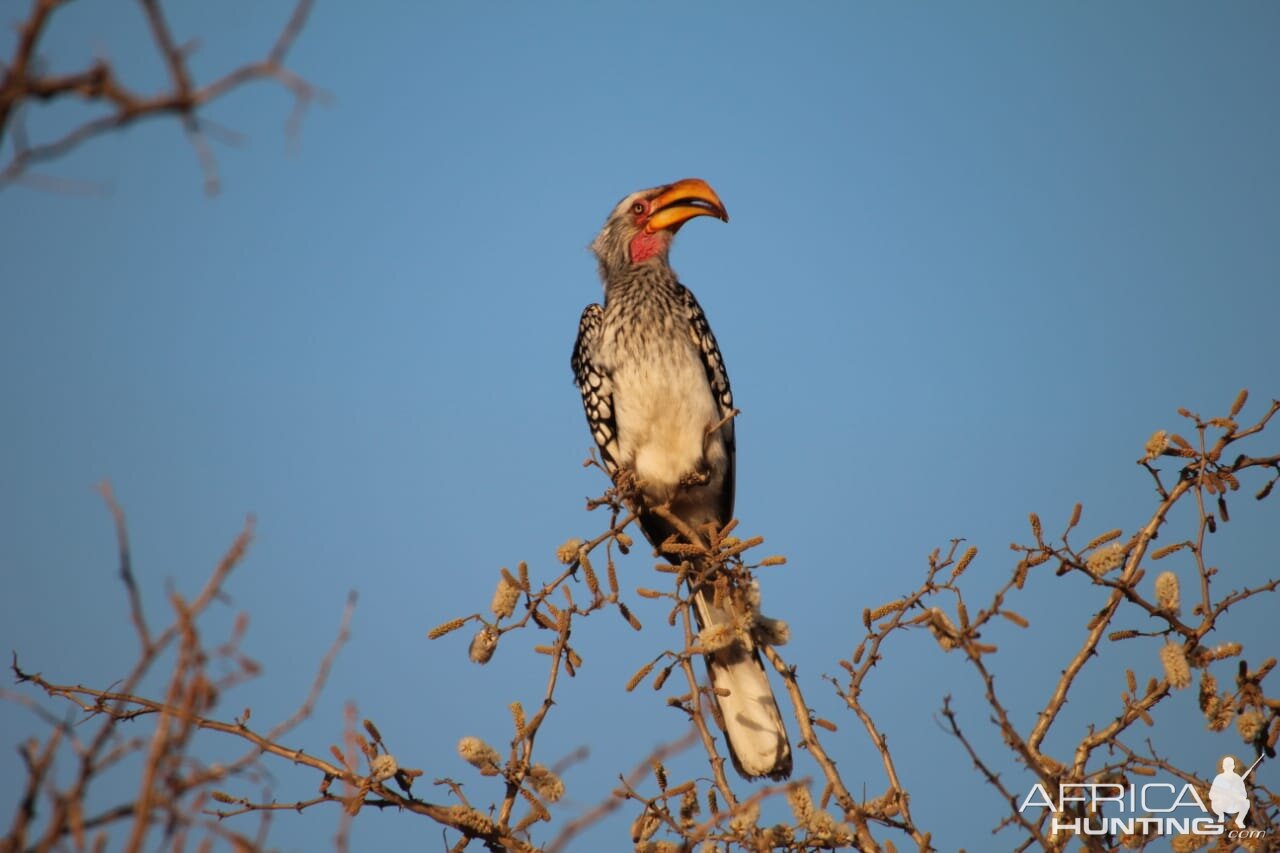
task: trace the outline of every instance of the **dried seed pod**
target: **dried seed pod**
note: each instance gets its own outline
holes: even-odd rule
[[[396,761],[394,757],[388,754],[384,754],[374,757],[370,763],[370,778],[374,783],[379,783],[395,776],[399,769]]]
[[[656,833],[662,822],[660,816],[652,809],[647,807],[634,821],[631,828],[632,840],[639,847]]]
[[[535,764],[529,771],[527,778],[537,794],[549,802],[554,803],[560,800],[564,793],[564,785],[561,779],[551,770],[540,764]]]
[[[1180,610],[1180,588],[1177,576],[1172,571],[1167,571],[1160,574],[1155,581],[1155,588],[1158,607],[1176,615]]]
[[[492,775],[496,774],[501,760],[498,752],[482,740],[471,736],[461,738],[457,746],[457,751],[463,759],[486,775]]]
[[[1029,621],[1014,611],[1004,609],[1000,611],[1000,615],[1009,621],[1022,628],[1029,628]]]
[[[1166,678],[1172,688],[1183,689],[1191,684],[1190,668],[1182,645],[1174,642],[1168,642],[1161,648],[1160,655]]]
[[[642,630],[642,626],[639,621],[623,603],[619,602],[618,607],[620,613],[632,628],[637,631]]]
[[[513,613],[521,591],[518,585],[512,581],[504,568],[496,588],[491,603],[491,612],[500,619],[509,616]]]
[[[902,600],[896,600],[880,606],[871,612],[869,617],[869,621],[878,620],[891,613],[901,611],[906,606],[906,602]]]
[[[732,625],[725,623],[717,623],[706,628],[699,632],[697,639],[698,646],[703,650],[710,652],[720,651],[731,645],[736,637],[736,633]]]
[[[373,740],[380,743],[382,740],[382,736],[374,723],[370,719],[365,719],[363,722],[363,727]]]
[[[469,656],[472,661],[479,664],[486,664],[492,657],[498,644],[499,636],[498,632],[489,626],[485,626],[474,636],[469,648]]]
[[[814,805],[807,787],[799,783],[790,785],[787,791],[786,797],[797,822],[800,826],[807,826],[814,813]]]
[[[447,817],[450,823],[467,830],[476,835],[491,835],[495,830],[495,826],[492,820],[482,813],[463,805],[454,805],[449,808]]]
[[[773,646],[780,646],[785,645],[789,642],[790,636],[789,624],[785,621],[762,616],[757,617],[753,634],[762,645]]]
[[[1160,560],[1187,547],[1190,543],[1186,541],[1181,541],[1160,548],[1151,553],[1151,560]]]
[[[929,610],[927,626],[944,651],[950,651],[958,645],[960,634],[946,613],[939,608],[934,607]]]
[[[1216,715],[1208,722],[1209,730],[1218,732],[1223,731],[1230,725],[1235,716],[1235,711],[1234,702],[1230,701],[1220,702]]]
[[[1095,551],[1090,555],[1086,563],[1087,570],[1095,577],[1100,577],[1118,568],[1123,564],[1127,549],[1122,543],[1114,543]],[[1118,535],[1119,531],[1115,531]]]
[[[458,629],[467,623],[469,619],[465,617],[448,621],[432,629],[428,634],[428,638],[433,640],[438,638]]]
[[[660,790],[666,792],[668,785],[668,778],[665,767],[661,762],[655,759],[651,765]]]
[[[1237,730],[1245,743],[1252,743],[1263,730],[1265,723],[1263,716],[1257,710],[1250,710],[1238,715],[1236,722]]]
[[[1218,686],[1216,678],[1206,669],[1202,671],[1199,689],[1199,707],[1211,719],[1216,713],[1220,702],[1217,693]]]
[[[577,557],[582,544],[581,540],[577,538],[571,538],[561,545],[556,551],[556,558],[562,564],[567,565],[573,562]]]
[[[651,672],[655,665],[655,662],[649,662],[644,665],[634,673],[625,686],[625,691],[630,692]]]
[[[1167,448],[1169,443],[1168,433],[1164,430],[1157,430],[1148,440],[1145,446],[1146,454],[1143,461],[1150,461],[1155,459],[1162,455]]]
[[[593,596],[602,597],[602,594],[598,578],[590,561],[586,549],[579,550],[577,559],[583,571],[586,583]]]
[[[1096,537],[1087,544],[1085,550],[1091,550],[1118,538],[1123,532],[1119,529],[1113,529],[1102,534]]]
[[[1229,412],[1229,417],[1234,418],[1238,415],[1247,401],[1248,397],[1248,389],[1241,389],[1234,401]]]
[[[752,801],[743,806],[730,820],[729,826],[732,831],[740,835],[748,833],[755,827],[759,819],[759,801]]]
[[[951,580],[954,581],[960,577],[976,556],[979,549],[975,546],[970,546],[963,554],[953,570],[951,576]]]

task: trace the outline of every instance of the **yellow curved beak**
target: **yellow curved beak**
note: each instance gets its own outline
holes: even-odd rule
[[[691,178],[678,181],[663,188],[659,195],[651,201],[652,212],[644,227],[645,232],[651,234],[660,230],[676,231],[683,223],[698,216],[714,216],[723,221],[728,222],[728,214],[723,204],[713,189],[702,179]]]

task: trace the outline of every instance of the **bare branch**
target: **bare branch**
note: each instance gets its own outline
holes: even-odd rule
[[[289,140],[296,141],[303,114],[312,101],[327,101],[328,95],[285,66],[289,51],[304,28],[314,0],[299,0],[265,58],[236,67],[204,86],[198,85],[189,71],[187,51],[175,41],[159,0],[139,0],[155,47],[168,71],[170,87],[156,94],[144,94],[123,84],[110,62],[97,59],[81,71],[59,74],[35,73],[35,53],[52,12],[66,0],[36,0],[20,30],[19,41],[0,86],[0,144],[4,143],[8,129],[11,152],[8,163],[0,170],[0,189],[9,184],[60,186],[65,184],[29,174],[31,167],[67,154],[92,138],[154,117],[173,116],[179,119],[201,166],[207,194],[217,194],[220,184],[216,159],[207,139],[211,125],[199,115],[202,109],[240,87],[258,81],[272,81],[289,91],[295,102],[285,126]],[[72,98],[109,108],[106,114],[84,121],[56,139],[30,144],[20,124],[20,109],[28,102]],[[235,136],[221,130],[215,134],[225,141]]]

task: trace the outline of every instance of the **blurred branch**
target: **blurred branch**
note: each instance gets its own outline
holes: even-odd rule
[[[296,139],[306,108],[314,101],[329,97],[286,66],[287,55],[307,22],[314,0],[299,0],[265,58],[239,66],[201,86],[193,78],[187,63],[193,46],[177,44],[158,0],[138,0],[155,46],[169,74],[169,88],[149,95],[127,86],[109,60],[97,59],[81,70],[60,74],[43,72],[36,52],[53,14],[68,0],[34,0],[26,19],[20,24],[18,42],[0,81],[0,150],[8,139],[11,154],[0,172],[0,188],[13,183],[55,183],[31,174],[31,167],[66,154],[92,138],[146,119],[166,115],[178,118],[200,162],[207,194],[216,194],[220,186],[216,160],[207,138],[214,135],[228,142],[233,136],[202,117],[203,108],[245,84],[270,80],[290,92],[295,102],[285,127],[290,139]],[[31,144],[22,121],[22,108],[31,101],[45,102],[70,98],[106,108],[107,113],[86,121],[50,141]]]
[[[143,610],[137,584],[132,569],[132,561],[124,512],[115,499],[109,481],[103,481],[98,488],[113,518],[117,537],[121,578],[128,596],[132,621],[138,633],[141,647],[144,653],[150,650],[152,641]]]

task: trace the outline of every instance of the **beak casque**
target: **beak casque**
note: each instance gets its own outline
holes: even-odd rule
[[[651,213],[644,227],[645,232],[651,234],[661,230],[675,231],[685,222],[698,216],[709,215],[728,222],[728,215],[723,204],[713,189],[704,181],[695,177],[678,181],[663,188],[651,202]]]

